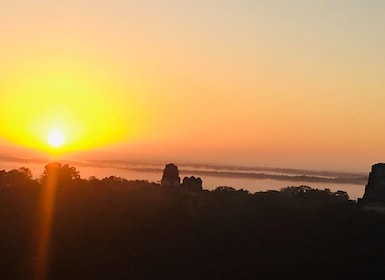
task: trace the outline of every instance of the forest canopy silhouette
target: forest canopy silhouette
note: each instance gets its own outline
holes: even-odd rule
[[[180,185],[165,187],[160,184],[143,180],[132,181],[116,176],[82,179],[76,168],[67,164],[49,163],[44,169],[41,178],[34,179],[30,170],[24,167],[8,171],[0,171],[0,279],[30,279],[35,258],[30,251],[36,241],[33,233],[35,224],[41,219],[36,210],[40,205],[45,186],[54,176],[56,182],[51,240],[46,275],[48,279],[117,279],[163,277],[174,279],[261,279],[298,278],[303,279],[348,278],[352,279],[377,277],[384,272],[383,264],[377,260],[385,259],[385,217],[381,213],[364,211],[360,205],[350,200],[346,192],[314,189],[308,186],[290,186],[280,190],[253,193],[227,186],[220,186],[211,191],[193,187],[202,183],[199,178],[187,177]]]

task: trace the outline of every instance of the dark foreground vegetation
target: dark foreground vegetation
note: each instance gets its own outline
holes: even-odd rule
[[[157,184],[144,181],[129,181],[116,177],[111,177],[100,180],[93,178],[86,180],[80,178],[76,169],[66,165],[52,164],[47,166],[41,179],[33,180],[28,169],[23,169],[0,172],[0,279],[33,279],[34,250],[38,237],[35,233],[42,217],[38,211],[51,177],[55,179],[55,195],[49,258],[46,279],[385,279],[385,216],[376,212],[364,211],[343,192],[322,191],[303,186],[286,188],[280,191],[259,192],[254,194],[228,187],[219,187],[213,191],[193,191],[180,188],[164,188]]]

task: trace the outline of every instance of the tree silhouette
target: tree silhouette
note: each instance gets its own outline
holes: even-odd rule
[[[168,188],[146,181],[128,180],[114,175],[100,179],[91,176],[88,180],[80,179],[79,171],[67,164],[50,163],[45,166],[41,180],[33,180],[30,171],[24,168],[8,171],[0,171],[0,280],[30,279],[28,272],[22,271],[29,246],[35,242],[32,236],[34,222],[44,218],[35,211],[47,180],[53,177],[58,184],[54,207],[52,228],[50,261],[46,280],[77,279],[149,279],[153,278],[186,279],[322,279],[382,279],[385,271],[381,260],[385,260],[385,215],[365,211],[357,203],[349,201],[347,194],[342,191],[318,190],[308,186],[288,187],[281,190],[251,193],[231,187],[221,186],[212,191],[204,190],[197,192],[183,191],[183,187]],[[36,184],[38,188],[26,188],[27,184]]]
[[[80,179],[80,174],[76,169],[75,167],[72,167],[67,164],[62,165],[61,163],[56,162],[52,162],[48,164],[44,167],[44,169],[43,174],[41,179],[43,182],[47,180],[50,176],[56,176],[58,182],[61,183],[68,183],[74,180],[79,179]]]

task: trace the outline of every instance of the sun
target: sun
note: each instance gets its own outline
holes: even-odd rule
[[[62,131],[55,129],[57,130],[54,130],[50,131],[47,137],[48,142],[51,147],[58,148],[62,146],[63,146],[64,142],[65,142],[65,138],[63,133],[62,132]]]

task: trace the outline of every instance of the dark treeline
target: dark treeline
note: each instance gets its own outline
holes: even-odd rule
[[[211,191],[179,187],[168,188],[146,181],[131,181],[117,177],[81,179],[78,171],[72,166],[53,163],[46,166],[41,178],[35,180],[27,168],[0,172],[0,279],[32,279],[33,249],[36,242],[35,227],[41,217],[37,210],[42,202],[44,190],[50,180],[55,179],[55,195],[47,279],[257,279],[382,279],[385,272],[385,216],[376,212],[364,211],[342,191],[318,190],[306,186],[288,187],[281,190],[253,193],[224,186]]]

